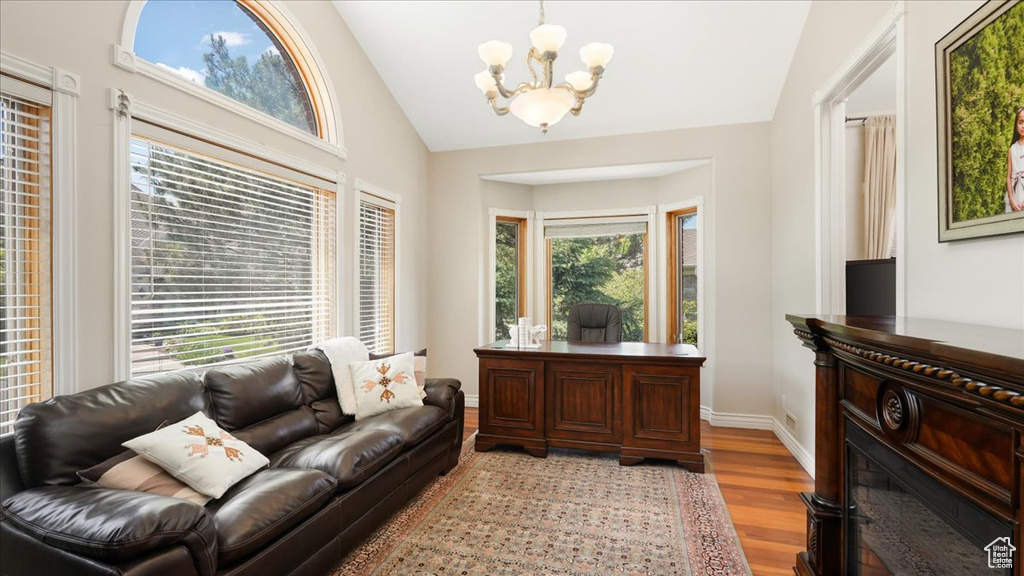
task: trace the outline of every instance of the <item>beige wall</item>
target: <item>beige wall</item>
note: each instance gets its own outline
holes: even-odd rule
[[[44,66],[56,66],[82,76],[77,125],[78,212],[76,216],[78,255],[78,389],[85,389],[108,383],[113,379],[114,294],[113,243],[113,138],[112,115],[108,108],[108,89],[121,88],[141,101],[345,173],[347,177],[346,195],[341,199],[345,221],[340,244],[346,319],[350,322],[352,251],[351,205],[352,185],[356,178],[403,195],[402,277],[411,280],[399,288],[398,349],[416,349],[426,345],[426,211],[428,151],[332,5],[327,2],[290,2],[286,5],[323,59],[327,75],[334,84],[348,153],[346,161],[158,82],[111,65],[111,46],[119,41],[127,1],[34,2],[6,0],[0,4],[0,50]]]
[[[892,6],[887,2],[814,2],[811,8],[771,126],[772,164],[771,172],[773,237],[772,259],[773,279],[772,284],[773,378],[776,395],[775,417],[780,422],[785,422],[781,397],[786,396],[786,409],[797,417],[795,438],[813,454],[814,404],[812,354],[800,345],[785,318],[786,313],[813,313],[815,309],[814,123],[811,99]]]
[[[814,136],[812,98],[890,10],[889,2],[814,2],[811,9],[772,124],[773,254],[773,283],[772,312],[774,385],[776,394],[776,419],[784,421],[781,397],[786,396],[786,409],[798,418],[796,439],[813,453],[814,402],[812,353],[801,347],[784,318],[786,313],[813,313],[815,304],[814,181]],[[979,2],[906,2],[907,76],[907,153],[908,171],[906,249],[906,265],[907,315],[1024,328],[1024,300],[1018,296],[1024,291],[1024,237],[1014,236],[941,244],[937,243],[937,202],[934,43],[979,6]],[[1001,288],[1007,297],[999,297]]]
[[[638,178],[617,180],[533,186],[533,210],[546,212],[569,211],[587,209],[640,208],[658,204],[659,178]]]
[[[701,179],[711,187],[704,204],[712,220],[705,228],[711,248],[708,274],[713,274],[717,288],[709,303],[716,318],[714,340],[706,347],[716,362],[714,397],[704,393],[703,402],[718,412],[768,415],[771,409],[770,368],[770,262],[771,214],[769,127],[766,123],[686,130],[681,130],[431,154],[429,219],[431,232],[429,253],[430,281],[430,318],[431,372],[461,378],[468,394],[477,394],[477,364],[472,349],[483,343],[481,329],[484,308],[484,260],[487,244],[487,211],[492,183],[480,180],[480,175],[709,158],[713,159],[712,166],[692,171],[693,183],[685,181],[690,176],[664,177],[654,186],[633,181],[606,182],[593,186],[596,194],[588,197],[585,185],[563,185],[559,196],[545,196],[544,189],[534,191],[535,209],[599,209],[603,203],[624,207],[660,203],[698,188]]]

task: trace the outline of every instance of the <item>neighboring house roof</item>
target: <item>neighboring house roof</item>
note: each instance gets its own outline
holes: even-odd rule
[[[683,248],[682,261],[684,265],[697,265],[697,229],[683,229]]]

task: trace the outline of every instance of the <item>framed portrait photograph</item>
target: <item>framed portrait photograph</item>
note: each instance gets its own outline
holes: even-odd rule
[[[986,3],[936,43],[937,114],[938,146],[939,242],[1024,232],[1024,3],[1019,0],[994,0]]]

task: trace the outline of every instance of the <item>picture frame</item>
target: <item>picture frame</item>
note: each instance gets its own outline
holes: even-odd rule
[[[1018,57],[1024,53],[1024,4],[1019,0],[989,0],[935,44],[937,106],[939,242],[944,242],[1024,232],[1024,136],[1018,133],[1018,118],[1024,115],[1024,69]]]

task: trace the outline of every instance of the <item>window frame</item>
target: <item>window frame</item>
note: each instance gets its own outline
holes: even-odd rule
[[[158,81],[166,85],[187,93],[267,127],[328,152],[342,159],[347,159],[341,119],[338,113],[334,88],[322,66],[318,64],[322,59],[296,20],[283,5],[265,0],[235,0],[259,19],[287,50],[288,54],[303,80],[316,117],[319,135],[314,135],[199,84],[187,80],[136,55],[133,49],[137,26],[147,0],[129,0],[122,27],[120,42],[113,45],[112,51],[113,65]]]
[[[675,248],[675,234],[673,221],[676,216],[686,213],[695,213],[697,220],[697,232],[696,237],[697,247],[697,348],[710,356],[709,348],[713,335],[708,333],[710,327],[707,321],[708,286],[713,286],[713,278],[707,278],[708,267],[706,233],[708,209],[705,205],[703,196],[697,196],[684,201],[659,206],[659,216],[658,221],[665,231],[658,235],[663,243],[664,256],[658,264],[662,276],[666,281],[661,283],[664,290],[660,296],[666,310],[662,341],[671,342],[676,328],[674,319],[678,304],[675,300]]]
[[[394,211],[394,247],[392,279],[392,321],[391,350],[386,353],[393,353],[398,350],[399,330],[401,317],[399,302],[399,292],[401,288],[402,250],[401,246],[402,234],[401,213],[402,195],[374,185],[357,178],[354,184],[353,204],[352,208],[353,222],[352,295],[352,313],[353,323],[351,333],[354,337],[359,338],[360,309],[359,290],[359,272],[361,264],[360,247],[360,208],[363,201]]]
[[[335,258],[341,258],[341,225],[344,215],[343,201],[346,176],[343,172],[322,167],[307,160],[269,148],[260,143],[204,125],[139,101],[130,94],[117,89],[110,89],[110,108],[114,118],[114,187],[115,191],[114,240],[115,257],[114,308],[114,380],[128,380],[131,373],[131,176],[130,148],[136,120],[147,123],[195,141],[199,147],[209,146],[227,150],[234,158],[221,158],[261,170],[276,174],[276,170],[283,169],[321,181],[321,187],[332,190],[335,195]],[[336,265],[333,294],[335,326],[334,333],[340,335],[344,333],[346,307],[341,305],[341,265]]]
[[[552,322],[552,249],[550,239],[545,238],[545,230],[549,223],[576,219],[578,224],[606,222],[610,220],[644,222],[646,226],[644,246],[644,317],[643,342],[657,341],[659,328],[651,325],[651,318],[658,318],[659,302],[657,291],[659,272],[656,262],[661,234],[655,216],[657,209],[656,205],[643,208],[556,212],[538,212],[536,217],[538,222],[538,236],[542,241],[538,250],[537,266],[543,268],[537,272],[545,279],[543,286],[543,296],[538,299],[544,307],[544,315],[550,338]]]
[[[63,395],[78,392],[77,273],[76,215],[77,211],[77,159],[76,132],[77,110],[81,81],[78,75],[61,68],[44,66],[0,50],[0,74],[51,92],[50,206],[51,252],[51,333],[52,395]]]
[[[673,343],[679,343],[675,339],[681,328],[679,324],[680,301],[679,297],[680,287],[680,266],[678,249],[679,241],[679,230],[677,224],[678,219],[692,215],[698,219],[697,223],[699,227],[699,218],[697,206],[665,212],[666,240],[667,247],[666,254],[667,259],[666,276],[668,301],[666,308],[666,317],[667,323],[666,340]],[[698,290],[696,299],[698,306],[698,343],[700,338],[699,325],[699,314],[701,294],[699,288],[702,271],[696,262],[694,267],[698,285]]]
[[[534,241],[534,212],[530,211],[509,210],[492,207],[488,210],[489,216],[488,255],[486,265],[487,274],[486,293],[487,310],[480,338],[482,344],[499,340],[495,327],[497,313],[496,306],[496,227],[498,221],[519,223],[519,290],[520,295],[518,311],[520,317],[533,317],[534,309],[533,279]]]

